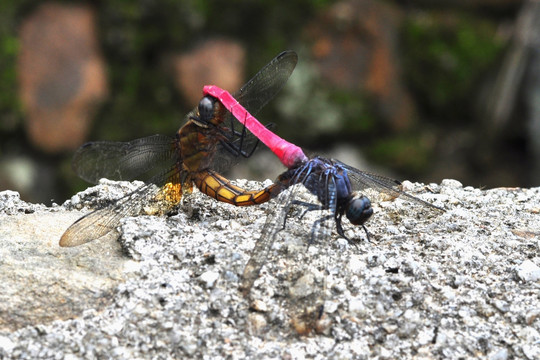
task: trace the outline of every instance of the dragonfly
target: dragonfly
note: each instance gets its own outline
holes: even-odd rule
[[[259,141],[244,128],[240,128],[233,116],[215,97],[205,94],[196,108],[185,116],[185,123],[174,136],[154,135],[127,142],[96,141],[84,144],[74,155],[72,166],[77,175],[88,182],[96,183],[102,178],[113,180],[123,180],[144,179],[144,184],[125,196],[80,218],[67,229],[60,239],[59,245],[63,247],[77,246],[105,236],[117,228],[122,218],[143,213],[152,214],[164,214],[172,210],[180,201],[183,195],[191,193],[194,184],[200,191],[217,200],[238,206],[247,206],[260,204],[269,200],[280,189],[274,184],[260,190],[246,190],[235,185],[219,173],[220,169],[228,168],[241,157],[250,157]],[[295,68],[298,59],[295,51],[283,51],[265,66],[236,93],[235,97],[244,108],[256,113],[281,90]]]
[[[252,287],[267,259],[271,247],[280,231],[285,228],[287,217],[292,205],[301,205],[307,209],[303,212],[318,210],[330,213],[315,221],[312,226],[310,244],[314,243],[315,239],[329,236],[327,221],[333,219],[337,233],[351,243],[355,243],[345,233],[343,225],[343,216],[347,218],[352,225],[362,226],[369,240],[369,234],[364,224],[372,217],[373,211],[370,199],[363,193],[382,194],[393,198],[402,197],[409,201],[437,211],[444,211],[444,209],[407,193],[401,189],[401,181],[357,169],[338,160],[320,156],[308,157],[301,148],[283,139],[264,126],[228,92],[214,85],[204,86],[203,93],[214,96],[234,115],[237,120],[273,151],[287,169],[276,180],[273,195],[283,192],[287,189],[303,185],[317,200],[316,204],[295,199],[295,191],[290,191],[282,201],[284,205],[282,211],[271,211],[252,252],[243,274],[242,287],[246,295],[250,293]],[[301,333],[317,327],[316,323],[320,320],[323,312],[321,305],[311,307],[292,321]]]
[[[342,216],[346,215],[351,224],[361,226],[366,230],[364,224],[373,214],[370,200],[359,192],[368,189],[372,189],[395,198],[401,196],[412,202],[441,211],[444,209],[411,195],[400,189],[402,183],[397,180],[360,170],[335,159],[330,159],[320,156],[308,157],[300,147],[283,139],[264,126],[227,91],[213,85],[208,85],[203,88],[203,94],[215,96],[237,120],[271,150],[288,170],[278,176],[276,185],[279,189],[274,194],[296,184],[302,184],[319,199],[320,205],[314,206],[304,204],[309,210],[316,209],[328,209],[332,211],[336,224],[336,230],[341,237],[350,240],[344,233],[342,225]]]

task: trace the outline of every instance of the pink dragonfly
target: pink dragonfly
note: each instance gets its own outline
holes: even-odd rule
[[[217,98],[233,115],[240,122],[263,143],[270,148],[288,170],[278,177],[278,183],[284,189],[299,183],[304,184],[309,191],[318,197],[322,207],[333,210],[339,235],[349,240],[343,233],[341,222],[341,218],[344,213],[352,224],[363,226],[372,214],[370,202],[364,196],[355,194],[354,191],[359,191],[370,188],[394,197],[402,196],[413,202],[439,210],[443,209],[400,190],[400,181],[367,172],[352,167],[337,160],[316,156],[310,159],[306,156],[301,148],[283,139],[264,126],[239,103],[229,92],[214,85],[208,85],[203,88],[203,93]]]
[[[252,255],[244,270],[242,287],[248,294],[267,258],[269,250],[278,232],[284,228],[289,209],[294,204],[306,206],[307,210],[326,210],[331,213],[314,222],[312,229],[310,244],[317,237],[330,235],[320,230],[328,228],[324,223],[334,218],[338,235],[352,242],[345,234],[342,223],[343,214],[351,224],[362,226],[369,239],[369,234],[364,224],[373,214],[370,200],[360,192],[382,193],[395,198],[400,196],[414,203],[440,211],[445,210],[409,194],[401,190],[399,181],[360,170],[339,161],[318,156],[310,158],[305,155],[301,148],[281,138],[266,128],[241,105],[230,93],[216,86],[204,86],[203,93],[217,98],[233,115],[240,122],[262,142],[269,147],[287,168],[277,179],[276,184],[281,192],[294,185],[301,184],[319,200],[316,204],[304,202],[294,199],[294,191],[291,191],[284,201],[285,205],[282,211],[273,211],[268,217],[262,233],[253,250]],[[320,315],[321,311],[316,308],[315,313]]]

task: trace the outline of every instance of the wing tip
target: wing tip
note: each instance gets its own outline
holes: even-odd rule
[[[66,231],[62,236],[60,239],[59,244],[60,247],[74,247],[82,244],[85,243],[80,241],[75,237],[73,237],[69,231]]]

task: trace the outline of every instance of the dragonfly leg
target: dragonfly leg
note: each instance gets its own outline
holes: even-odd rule
[[[336,213],[335,215],[336,229],[339,235],[345,239],[351,244],[354,244],[354,241],[353,241],[345,235],[342,225],[342,213]]]
[[[301,220],[305,216],[308,211],[324,210],[323,206],[319,204],[315,204],[298,200],[293,200],[290,205],[298,205],[302,206],[306,208],[301,215],[300,218]]]
[[[255,145],[249,152],[244,152],[246,151],[242,150],[240,146],[235,145],[232,143],[228,141],[221,140],[220,143],[223,147],[225,149],[233,155],[235,156],[239,156],[239,155],[243,157],[248,158],[253,154],[257,147],[258,146],[259,140],[258,139]]]
[[[342,213],[340,213],[335,215],[336,228],[339,235],[345,239],[351,244],[352,244],[356,245],[359,240],[352,240],[349,238],[344,234],[344,230],[342,224]],[[362,225],[362,227],[366,233],[366,237],[367,241],[370,241],[369,233],[365,225]]]
[[[221,145],[235,156],[241,156],[245,158],[251,157],[256,150],[260,142],[261,141],[257,138],[253,147],[248,151],[243,150],[244,144],[244,139],[246,138],[248,130],[244,125],[241,132],[234,129],[233,118],[231,118],[230,131],[232,134],[232,136],[225,135],[231,139],[227,141],[220,141]],[[270,129],[274,127],[274,124],[270,123],[265,126],[266,128]],[[235,137],[240,138],[236,141]],[[238,145],[234,144],[239,141]]]
[[[281,230],[285,229],[289,211],[292,205],[298,205],[303,206],[306,208],[300,216],[299,218],[301,221],[305,215],[308,211],[324,210],[323,206],[319,204],[315,204],[298,200],[294,200],[289,203],[287,208],[285,218],[284,216],[283,226]],[[330,215],[316,221],[312,227],[312,233],[310,239],[309,244],[314,244],[314,229],[319,223],[328,218],[332,216]]]
[[[291,207],[293,203],[292,201],[291,203],[289,203],[283,211],[285,212],[285,215],[283,221],[283,225],[281,229],[282,230],[284,230],[286,226],[286,222],[289,215],[289,212]]]
[[[367,241],[370,241],[370,238],[369,233],[366,227],[364,226],[366,225],[362,225],[363,228],[366,234],[366,237]]]
[[[320,218],[314,222],[312,226],[310,239],[308,244],[310,245],[315,243],[315,240],[316,228],[320,226],[321,223],[331,218],[332,218],[333,215],[330,214]]]
[[[238,136],[240,139],[240,143],[238,147],[237,148],[239,154],[246,158],[248,158],[253,154],[257,147],[260,141],[257,137],[257,140],[253,148],[249,153],[247,153],[243,150],[244,142],[245,137],[246,139],[247,133],[247,129],[245,125],[242,127],[242,131],[241,132],[235,131],[233,123],[235,118],[231,117],[230,119],[231,123],[231,128],[233,132],[233,136]]]
[[[255,143],[255,144],[249,153],[244,152],[242,149],[242,145],[240,146],[241,154],[243,157],[247,158],[251,157],[256,150],[260,142],[260,141],[258,138],[256,142]],[[244,126],[244,130],[246,129]]]
[[[294,205],[298,205],[305,206],[307,209],[303,212],[299,218],[302,219],[308,211],[319,210],[323,208],[319,205],[310,203],[298,200],[290,201],[284,210],[285,214],[283,221],[283,226],[279,231],[284,230],[286,226],[286,222],[289,216],[289,212],[293,204]],[[308,243],[310,245],[314,243],[314,229],[319,223],[327,218],[327,217],[317,220],[313,225],[310,239]]]
[[[247,134],[247,130],[246,126],[243,126],[241,134],[240,134],[236,131],[233,132],[238,136],[240,136],[240,142],[239,151],[240,153],[243,157],[247,158],[251,157],[256,150],[259,144],[260,144],[260,141],[257,137],[257,139],[254,146],[253,147],[248,153],[241,149],[243,149],[243,141]],[[268,129],[274,128],[274,124],[270,123],[265,126]]]

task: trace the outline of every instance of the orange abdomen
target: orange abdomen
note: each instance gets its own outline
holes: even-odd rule
[[[213,198],[219,201],[225,202],[237,206],[247,206],[260,204],[268,201],[280,192],[280,188],[278,184],[273,184],[261,190],[249,191],[234,185],[226,178],[210,170],[194,174],[193,180],[200,191]]]

